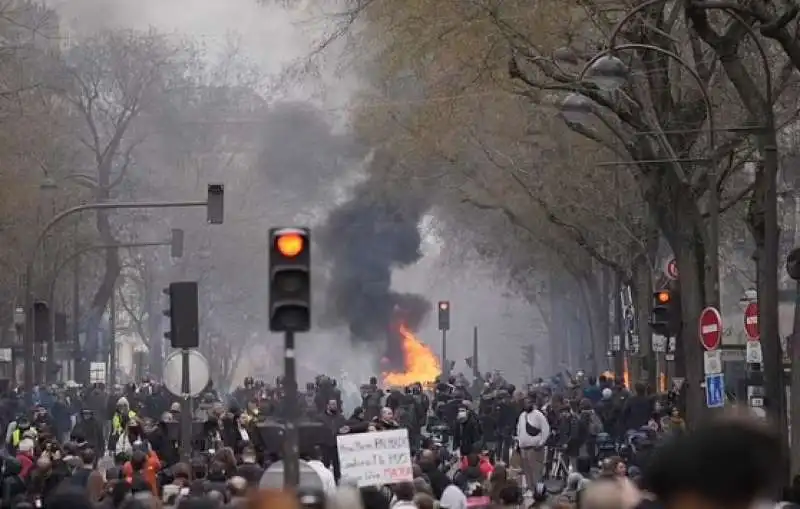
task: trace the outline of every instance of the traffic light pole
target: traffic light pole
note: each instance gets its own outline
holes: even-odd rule
[[[442,372],[444,376],[445,380],[449,377],[449,367],[447,359],[447,330],[442,330]]]
[[[286,403],[286,419],[284,441],[283,461],[284,465],[284,487],[295,489],[299,484],[299,436],[297,426],[298,395],[295,352],[295,339],[294,332],[284,332],[284,388],[285,392],[284,399]]]
[[[25,292],[26,325],[23,336],[24,358],[24,387],[28,403],[32,395],[31,390],[35,383],[33,368],[35,359],[35,327],[33,317],[33,306],[34,262],[39,249],[49,231],[63,220],[71,215],[85,211],[92,210],[139,209],[181,208],[192,207],[208,207],[208,200],[201,201],[133,202],[108,202],[84,204],[67,209],[56,215],[40,230],[27,261],[24,284]]]
[[[182,368],[181,373],[181,418],[180,422],[181,432],[181,440],[180,444],[181,456],[182,461],[188,464],[191,458],[192,444],[192,408],[190,394],[190,349],[184,347],[181,351]]]

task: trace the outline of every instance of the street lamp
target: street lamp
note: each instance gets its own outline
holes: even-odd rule
[[[571,93],[562,102],[560,110],[563,117],[567,122],[578,124],[585,122],[588,117],[592,114],[593,110],[592,105],[589,99],[582,95],[577,93]]]
[[[623,86],[627,81],[629,77],[629,71],[626,65],[617,57],[613,55],[604,55],[589,65],[585,72],[585,77],[603,91],[609,92],[617,90]]]

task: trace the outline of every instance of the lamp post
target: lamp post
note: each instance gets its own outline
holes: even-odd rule
[[[130,202],[105,202],[84,204],[67,209],[54,216],[39,232],[27,261],[24,286],[25,292],[26,310],[32,310],[34,299],[32,289],[34,273],[34,261],[45,236],[52,228],[71,215],[84,211],[93,210],[142,209],[205,207],[209,210],[207,219],[210,224],[220,224],[223,220],[223,187],[218,184],[208,185],[208,199],[203,201]],[[29,398],[35,381],[33,370],[35,350],[35,343],[33,337],[35,333],[33,320],[31,318],[32,313],[28,312],[28,316],[24,338],[25,372],[25,385],[26,393]]]

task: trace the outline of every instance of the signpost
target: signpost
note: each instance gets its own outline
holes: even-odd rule
[[[705,381],[705,386],[706,404],[708,408],[720,408],[725,406],[725,392],[724,375],[720,373],[706,376]]]
[[[722,318],[719,311],[713,307],[707,307],[701,311],[699,319],[699,336],[701,344],[707,351],[716,350],[721,345],[722,335]]]
[[[675,258],[670,258],[667,262],[664,268],[664,273],[667,278],[674,281],[678,279],[679,275],[677,263]]]
[[[744,314],[744,326],[748,341],[760,341],[759,313],[758,302],[752,302],[747,305]]]

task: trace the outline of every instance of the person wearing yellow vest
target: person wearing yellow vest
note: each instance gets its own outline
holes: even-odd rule
[[[35,439],[38,434],[36,429],[30,425],[30,423],[25,419],[21,419],[17,422],[17,426],[11,434],[11,438],[10,443],[12,451],[16,451],[21,441],[26,438],[31,438]]]
[[[117,443],[127,430],[128,424],[131,420],[136,418],[137,414],[130,409],[129,402],[125,397],[121,397],[117,402],[116,409],[111,420],[111,432],[108,443],[108,449],[113,452],[116,452]]]

